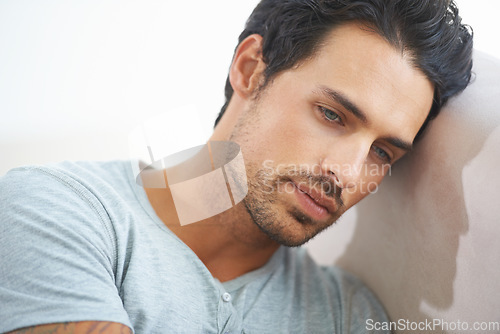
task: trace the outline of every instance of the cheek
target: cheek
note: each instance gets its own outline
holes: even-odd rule
[[[247,127],[248,130],[244,140],[240,143],[245,160],[252,161],[255,163],[263,162],[267,160],[273,161],[273,163],[277,163],[293,161],[296,156],[295,152],[304,148],[297,147],[301,142],[297,140],[299,136],[293,135],[294,132],[291,124],[288,124],[271,115],[271,117],[263,117],[251,127]]]
[[[295,109],[291,109],[286,106],[277,106],[271,105],[262,111],[261,116],[250,134],[252,138],[252,143],[259,156],[265,159],[272,159],[294,161],[298,159],[306,153],[310,148],[310,142],[304,133],[303,124],[299,111]]]

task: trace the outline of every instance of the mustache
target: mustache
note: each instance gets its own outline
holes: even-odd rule
[[[342,188],[340,187],[328,177],[323,175],[314,175],[310,173],[302,171],[292,179],[291,177],[284,177],[290,182],[307,184],[309,188],[313,188],[320,189],[325,195],[327,197],[334,199],[340,207],[343,207],[344,205],[342,198]]]

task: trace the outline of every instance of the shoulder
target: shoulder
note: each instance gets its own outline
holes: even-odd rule
[[[110,261],[115,261],[116,253],[115,237],[111,221],[106,207],[99,198],[100,194],[106,192],[104,179],[90,169],[75,163],[65,163],[49,166],[25,166],[13,169],[0,179],[0,240],[4,246],[4,251],[11,247],[13,251],[26,247],[28,254],[33,253],[33,249],[48,246],[47,251],[55,249],[59,246],[66,250],[82,247],[91,248],[98,248],[109,256]]]
[[[116,260],[116,237],[114,221],[122,221],[114,212],[122,212],[127,204],[121,200],[125,189],[131,189],[126,173],[126,162],[64,162],[57,164],[42,166],[25,166],[13,169],[0,179],[0,239],[4,244],[10,244],[15,247],[17,242],[28,245],[30,241],[53,243],[57,239],[62,244],[80,245],[86,243],[87,247],[98,246],[109,255],[111,262]]]
[[[0,178],[0,208],[7,209],[17,207],[16,212],[20,213],[20,209],[31,211],[39,209],[47,210],[58,208],[59,210],[52,211],[53,215],[64,209],[92,211],[103,219],[105,214],[101,204],[102,199],[115,197],[123,189],[130,189],[130,179],[129,170],[125,161],[114,161],[112,162],[64,162],[45,166],[37,165],[24,166],[12,169],[4,176]]]
[[[337,266],[323,266],[316,264],[304,248],[289,250],[288,259],[289,264],[296,268],[293,274],[298,278],[302,285],[306,285],[301,288],[316,296],[321,302],[331,306],[331,312],[335,312],[336,323],[341,325],[343,332],[350,332],[357,333],[366,332],[368,321],[381,322],[387,322],[388,320],[384,307],[376,296],[359,278]]]
[[[8,306],[0,314],[0,332],[41,323],[95,319],[128,323],[128,319],[118,294],[116,277],[118,257],[116,233],[107,208],[99,197],[113,190],[113,184],[103,171],[107,169],[104,164],[88,167],[73,162],[48,166],[27,166],[13,169],[0,179],[0,264],[0,300],[6,300]],[[118,168],[115,164],[108,168]]]
[[[3,193],[7,192],[12,193],[18,191],[34,192],[29,189],[44,189],[49,193],[51,188],[46,188],[47,184],[52,187],[63,186],[70,190],[78,192],[82,188],[92,188],[118,182],[130,182],[130,177],[131,169],[129,168],[130,162],[124,161],[115,161],[101,162],[83,161],[77,162],[65,161],[57,164],[39,165],[30,165],[13,168],[0,178],[0,186]]]

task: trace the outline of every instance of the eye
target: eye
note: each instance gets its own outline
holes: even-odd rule
[[[392,159],[391,157],[386,151],[379,147],[373,145],[372,148],[375,153],[379,158],[380,159],[388,163],[391,163]]]
[[[320,112],[321,112],[324,119],[329,122],[336,122],[342,124],[342,120],[340,116],[335,112],[327,108],[320,106],[318,106]]]

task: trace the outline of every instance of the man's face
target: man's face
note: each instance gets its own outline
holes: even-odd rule
[[[293,246],[302,244],[333,223],[349,208],[375,190],[389,170],[391,165],[405,154],[423,123],[432,104],[433,86],[420,71],[413,68],[402,52],[389,45],[382,37],[355,24],[346,24],[333,30],[318,53],[314,57],[295,68],[278,74],[264,89],[257,98],[249,99],[230,138],[240,144],[246,164],[249,190],[244,202],[246,209],[256,224],[272,239],[284,245]]]

